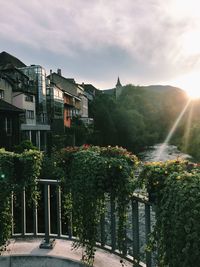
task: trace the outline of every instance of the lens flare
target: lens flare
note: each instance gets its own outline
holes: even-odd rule
[[[155,161],[159,161],[161,157],[161,156],[165,150],[167,145],[168,145],[169,142],[176,130],[178,125],[186,111],[191,101],[191,99],[189,99],[181,112],[177,118],[175,122],[169,132],[165,140],[159,149],[156,155],[155,160]]]

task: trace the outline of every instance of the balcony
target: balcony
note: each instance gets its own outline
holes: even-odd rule
[[[37,206],[33,204],[31,210],[27,205],[28,196],[25,189],[20,193],[21,195],[13,193],[11,197],[12,215],[12,238],[6,250],[0,258],[0,267],[15,266],[49,266],[84,266],[80,260],[82,256],[82,249],[71,250],[72,242],[77,239],[73,234],[73,219],[70,214],[66,225],[62,215],[63,210],[62,203],[62,189],[59,181],[55,180],[37,180],[42,194],[39,202]],[[119,253],[118,248],[116,233],[118,218],[117,220],[115,211],[116,209],[114,201],[108,200],[106,215],[102,217],[99,227],[99,238],[97,241],[97,250],[96,252],[94,266],[99,267],[106,266],[126,266],[149,267],[153,266],[151,253],[145,252],[144,248],[151,230],[151,225],[153,214],[151,204],[148,199],[137,194],[130,199],[129,208],[129,214],[128,223],[126,231],[126,248],[122,255]],[[123,263],[119,261],[123,259]]]

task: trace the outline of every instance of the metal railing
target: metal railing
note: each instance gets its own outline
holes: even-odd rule
[[[27,197],[25,187],[19,195],[12,194],[11,202],[12,208],[12,215],[13,219],[12,226],[12,238],[23,237],[44,237],[44,243],[40,246],[44,248],[49,248],[53,247],[53,240],[58,238],[72,240],[77,239],[73,235],[73,221],[72,216],[69,217],[66,225],[62,215],[62,196],[60,182],[56,180],[38,180],[38,184],[41,188],[41,198],[36,206],[34,202],[31,207],[27,205],[27,200],[29,196]],[[126,251],[123,257],[133,263],[133,266],[141,266],[152,267],[152,256],[150,252],[146,252],[145,245],[148,241],[152,226],[151,224],[153,214],[151,204],[146,197],[142,197],[138,194],[134,194],[132,198],[130,199],[128,221],[126,232]],[[118,221],[116,213],[116,205],[114,200],[110,199],[106,215],[102,215],[99,230],[99,235],[98,246],[112,253],[120,254],[118,250],[117,239],[117,225]]]

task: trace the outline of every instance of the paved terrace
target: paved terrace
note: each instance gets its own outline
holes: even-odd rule
[[[24,239],[13,239],[7,247],[7,251],[3,252],[2,256],[0,258],[0,266],[3,267],[11,266],[18,267],[16,266],[24,267],[28,267],[32,266],[39,267],[39,266],[44,267],[57,266],[55,267],[63,266],[61,267],[68,266],[81,266],[80,261],[82,254],[82,249],[72,250],[72,241],[61,240],[59,239],[57,240],[53,249],[44,249],[38,248],[42,241],[42,239],[28,239],[22,238]],[[97,249],[95,256],[95,260],[94,267],[122,267],[122,264],[120,262],[121,258],[118,256],[109,252],[104,251],[106,250]],[[20,261],[18,257],[18,264],[15,263],[11,265],[9,261],[8,256],[25,256],[25,258],[20,257]],[[54,257],[61,259],[62,263],[57,262],[52,265]],[[134,266],[129,262],[124,260],[124,266],[129,267]],[[41,256],[46,258],[43,258],[42,265],[37,264],[39,258],[41,262]],[[33,256],[31,258],[27,256]]]

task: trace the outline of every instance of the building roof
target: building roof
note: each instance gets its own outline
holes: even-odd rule
[[[1,99],[0,100],[0,112],[10,112],[19,113],[23,113],[25,112],[21,109],[20,109],[13,105]]]
[[[19,59],[4,51],[0,53],[0,68],[3,68],[7,66],[7,65],[11,65],[17,67],[25,67],[26,65],[21,61]]]
[[[73,79],[70,79],[70,80],[58,74],[59,73],[52,72],[54,73],[52,73],[46,77],[49,78],[51,82],[52,82],[58,86],[64,91],[70,93],[71,95],[78,96],[77,89],[78,85],[77,87],[76,83],[73,83],[71,80]]]
[[[100,90],[98,89],[91,84],[83,84],[85,83],[81,84],[81,87],[82,85],[85,90],[86,91],[92,93],[98,92]]]

